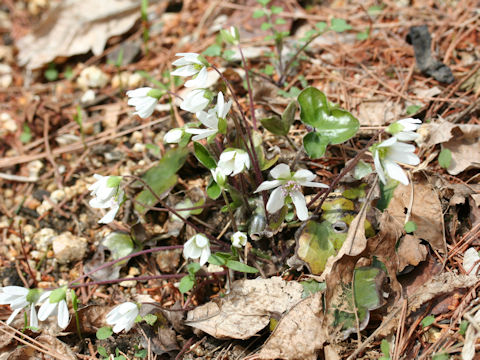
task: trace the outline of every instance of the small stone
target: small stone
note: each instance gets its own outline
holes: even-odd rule
[[[18,128],[17,124],[8,113],[1,113],[0,116],[0,136],[3,136],[7,134],[11,134],[16,132]],[[0,70],[0,75],[1,73],[1,68]]]
[[[91,89],[89,89],[83,94],[80,100],[81,103],[86,103],[90,102],[94,100],[96,96],[95,93],[95,91]]]
[[[44,252],[48,250],[48,248],[51,246],[53,238],[58,234],[52,229],[50,228],[43,228],[33,236],[33,241],[38,252],[39,251]]]
[[[140,143],[136,143],[133,147],[132,149],[134,152],[138,152],[141,153],[145,151],[145,144]]]
[[[77,261],[83,259],[86,251],[87,246],[87,242],[86,238],[80,237],[74,235],[69,232],[64,232],[58,236],[53,239],[52,245],[55,259],[61,264],[66,264],[73,261]]]
[[[0,88],[8,88],[11,84],[13,79],[12,74],[12,70],[10,66],[6,64],[0,63]]]
[[[135,287],[137,283],[137,281],[133,280],[129,280],[121,282],[118,284],[123,287]],[[134,267],[130,267],[129,269],[128,276],[129,278],[134,277],[140,274],[140,270],[138,268]]]
[[[39,160],[35,160],[35,161],[30,162],[27,164],[27,168],[29,173],[29,177],[34,178],[38,178],[40,173],[43,168],[43,162]]]
[[[101,88],[107,85],[109,81],[108,75],[103,72],[97,67],[93,66],[89,66],[81,71],[78,80],[77,78],[77,83],[79,87],[85,90],[89,88]]]

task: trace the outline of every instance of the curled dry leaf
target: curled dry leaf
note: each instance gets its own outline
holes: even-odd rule
[[[399,184],[395,190],[394,195],[387,209],[387,210],[398,223],[401,228],[404,225],[407,211],[411,211],[410,221],[412,221],[418,226],[413,235],[420,239],[427,241],[434,249],[442,254],[446,254],[446,246],[443,231],[442,207],[436,191],[432,187],[424,177],[416,176],[412,184],[408,185]],[[409,210],[412,197],[413,197],[412,207]]]
[[[452,158],[450,165],[447,169],[448,173],[452,175],[456,175],[467,169],[480,167],[480,125],[476,124],[456,124],[443,120],[423,125],[418,132],[422,135],[421,142],[427,146],[431,146],[442,143],[442,147],[451,150]]]
[[[410,265],[417,266],[420,262],[425,260],[428,253],[426,246],[420,243],[420,239],[414,236],[406,234],[400,241],[397,250],[398,258],[399,260],[398,271],[402,271],[406,266]]]
[[[297,282],[287,282],[278,277],[273,277],[268,279],[240,280],[234,282],[230,293],[223,298],[215,300],[189,311],[187,315],[186,325],[199,329],[217,338],[225,338],[246,339],[251,337],[268,325],[272,314],[282,314],[290,309],[302,299],[303,286]]]
[[[298,359],[313,360],[317,358],[316,351],[322,348],[324,343],[327,339],[327,335],[326,330],[323,326],[322,292],[316,292],[316,293],[300,302],[291,309],[280,321],[272,334],[264,345],[259,354],[259,359],[287,359],[291,360]]]
[[[122,34],[129,30],[140,16],[140,2],[135,0],[71,0],[59,2],[57,6],[51,9],[37,26],[27,35],[17,41],[19,63],[31,69],[36,69],[54,60],[58,57],[66,57],[86,53],[91,50],[96,57],[102,53],[108,39],[113,36]]]

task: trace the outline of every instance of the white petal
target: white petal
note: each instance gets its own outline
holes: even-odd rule
[[[223,112],[224,114],[225,104],[223,94],[222,92],[219,92],[217,97],[217,101],[216,108],[218,117],[224,117]]]
[[[141,87],[143,88],[139,88],[132,90],[127,91],[126,94],[129,97],[140,97],[147,96],[148,92],[153,89],[150,87]]]
[[[119,209],[119,206],[115,206],[117,207],[113,207],[97,222],[101,224],[106,224],[111,223],[114,219]]]
[[[30,307],[30,327],[38,328],[38,319],[37,314],[35,308],[36,307],[32,304]]]
[[[316,175],[310,171],[305,169],[301,169],[297,171],[294,173],[293,178],[299,182],[302,181],[302,182],[309,181],[311,181],[310,182],[316,178]]]
[[[193,88],[197,87],[201,88],[205,88],[207,83],[208,77],[208,73],[206,67],[203,67],[198,73],[196,77],[193,79],[189,80],[183,85],[188,88]]]
[[[272,191],[266,206],[268,212],[272,213],[276,213],[278,211],[282,208],[284,204],[284,200],[285,196],[284,195],[281,187],[279,187]]]
[[[217,130],[211,130],[205,129],[207,130],[204,130],[198,135],[192,137],[192,140],[197,141],[208,137],[217,133]]]
[[[281,185],[282,183],[282,181],[278,180],[275,180],[271,181],[265,181],[261,183],[254,193],[257,193],[263,191],[272,189],[277,187]]]
[[[50,301],[48,300],[42,304],[39,310],[38,315],[38,319],[41,321],[43,321],[47,319],[51,314],[55,312],[57,305],[57,303],[50,303]]]
[[[108,208],[111,206],[111,202],[110,200],[106,201],[103,201],[97,198],[93,198],[89,201],[89,205],[93,208],[97,208],[99,209],[104,208]]]
[[[329,186],[325,184],[317,182],[304,181],[300,182],[300,180],[298,183],[303,186],[308,187],[325,188],[329,188]]]
[[[7,286],[0,289],[3,291],[1,292],[19,296],[25,296],[28,294],[29,290],[29,289],[23,287],[17,286]]]
[[[392,161],[384,161],[385,171],[387,173],[389,177],[398,181],[407,186],[409,182],[408,178],[403,170],[399,165]]]
[[[65,300],[61,300],[58,304],[58,308],[57,321],[59,327],[63,329],[67,327],[69,322],[69,315],[68,308],[67,304]]]
[[[379,144],[378,147],[389,147],[396,143],[397,141],[398,140],[394,137],[392,137],[388,139]]]
[[[403,131],[399,133],[394,135],[397,139],[399,141],[413,141],[417,139],[420,135],[414,132],[410,131]]]
[[[289,178],[291,175],[289,165],[281,163],[283,164],[279,164],[273,168],[270,172],[271,176],[275,179],[282,179]]]
[[[296,190],[290,192],[290,198],[291,196],[293,202],[296,209],[297,216],[299,220],[304,221],[308,219],[308,211],[305,198],[303,194]]]
[[[197,247],[194,241],[194,240],[193,236],[191,239],[187,241],[184,245],[183,254],[184,258],[187,259],[191,258],[192,259],[196,259],[200,257],[201,255],[201,249]]]
[[[20,309],[15,309],[9,317],[6,322],[7,325],[9,325],[14,319],[22,309],[23,308],[18,308]]]
[[[164,138],[164,142],[169,143],[176,143],[180,142],[181,139],[183,134],[183,130],[178,128],[174,128],[176,129],[172,129],[165,134]]]
[[[198,69],[192,65],[186,65],[181,67],[180,67],[175,70],[171,72],[171,75],[183,77],[191,76],[196,74],[198,73]]]
[[[210,248],[209,247],[205,247],[202,251],[201,256],[199,262],[200,265],[204,265],[208,260],[211,254]]]
[[[29,303],[27,302],[25,297],[18,297],[10,303],[10,307],[13,309],[17,309],[19,308],[21,309],[27,306],[28,306]]]
[[[194,241],[198,247],[203,248],[207,246],[208,246],[209,242],[208,238],[202,234],[198,234],[194,236]]]

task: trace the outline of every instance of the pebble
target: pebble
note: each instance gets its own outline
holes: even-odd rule
[[[82,70],[77,80],[77,83],[79,87],[85,90],[89,88],[101,88],[107,85],[109,78],[107,74],[106,74],[96,66],[90,66]]]
[[[87,248],[87,239],[83,237],[76,236],[69,232],[64,232],[58,236],[53,239],[52,245],[55,259],[61,264],[66,264],[73,261],[77,261],[83,259]]]
[[[0,136],[2,136],[16,132],[18,128],[17,124],[10,115],[10,114],[4,112],[0,114]],[[0,70],[0,75],[1,73],[1,68]]]
[[[29,177],[34,178],[38,178],[40,173],[44,166],[42,161],[38,160],[34,160],[36,161],[29,162],[27,165],[27,169],[29,173]]]
[[[48,228],[43,228],[34,235],[32,240],[35,245],[36,250],[42,252],[46,252],[51,245],[54,237],[58,235],[57,234],[54,229]]]
[[[90,102],[94,100],[96,96],[95,93],[95,91],[91,89],[89,89],[83,94],[80,100],[81,103],[86,103]]]
[[[12,71],[11,67],[10,66],[6,64],[0,63],[0,88],[8,88],[11,84],[13,80]]]
[[[122,72],[122,73],[114,75],[111,82],[112,88],[125,88],[130,89],[135,88],[139,88],[143,81],[143,79],[140,75],[136,73],[132,74],[128,72]]]
[[[125,287],[135,287],[137,283],[137,281],[135,280],[126,280],[128,281],[123,281],[119,283],[120,286]],[[128,277],[134,277],[140,274],[140,270],[138,268],[134,267],[130,267],[129,270],[127,278]]]

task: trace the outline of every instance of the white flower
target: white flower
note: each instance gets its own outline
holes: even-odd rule
[[[129,98],[128,105],[135,107],[136,112],[133,113],[138,115],[142,118],[146,118],[150,116],[153,112],[157,103],[157,98],[146,95],[153,89],[149,87],[144,87],[133,90],[130,90],[126,93]]]
[[[328,188],[328,186],[322,183],[312,182],[312,180],[317,176],[308,170],[302,169],[292,174],[288,165],[284,164],[279,164],[270,171],[271,176],[276,180],[269,181],[265,181],[256,189],[255,193],[267,190],[274,189],[269,198],[266,208],[268,212],[273,213],[277,212],[284,206],[286,197],[289,195],[296,209],[298,220],[305,221],[308,217],[308,211],[305,198],[301,191],[301,186]]]
[[[204,265],[208,260],[211,254],[209,241],[207,237],[203,234],[196,234],[187,241],[184,245],[183,254],[186,259],[190,258],[195,259],[200,258],[199,265]]]
[[[29,289],[17,286],[8,286],[0,288],[0,305],[10,305],[10,307],[13,311],[9,318],[7,319],[6,323],[10,324],[17,315],[22,309],[30,307],[30,327],[34,328],[38,328],[38,320],[35,308],[35,304],[38,298],[39,290],[37,289]]]
[[[180,128],[175,128],[170,130],[165,134],[164,138],[164,142],[169,143],[179,143],[181,140],[184,133],[184,130]]]
[[[412,165],[418,165],[420,161],[417,155],[414,154],[415,146],[399,142],[396,137],[392,137],[373,147],[372,149],[375,167],[381,181],[385,184],[387,183],[387,176],[400,182],[405,185],[408,185],[409,181],[404,171],[396,162]]]
[[[412,118],[405,118],[398,121],[388,126],[387,131],[395,137],[400,141],[411,141],[415,140],[420,136],[414,132],[420,127],[421,120]]]
[[[238,149],[225,149],[220,156],[218,166],[222,170],[225,175],[229,175],[234,176],[245,170],[250,168],[250,159],[248,155],[244,150]]]
[[[102,176],[94,173],[94,178],[98,180],[87,188],[91,191],[91,196],[95,196],[89,201],[89,205],[93,208],[109,208],[111,209],[97,222],[106,224],[112,222],[120,206],[124,199],[124,191],[120,189],[119,184],[121,180],[121,177],[111,176]]]
[[[215,167],[217,168],[211,169],[211,173],[214,180],[220,187],[223,187],[225,185],[226,179],[226,175],[220,167]]]
[[[194,89],[187,94],[184,99],[180,106],[181,109],[189,112],[196,113],[203,110],[209,103],[209,99],[205,97],[207,91],[203,89]]]
[[[244,232],[238,231],[231,236],[232,247],[233,246],[239,248],[246,245],[247,241],[247,236]]]
[[[195,141],[205,138],[215,134],[219,131],[219,121],[225,121],[227,115],[230,109],[232,104],[232,100],[226,103],[225,104],[223,93],[219,91],[217,98],[217,103],[214,109],[210,109],[208,113],[204,111],[200,111],[195,114],[200,121],[208,129],[201,129],[191,128],[186,130],[187,133],[196,134],[192,139]]]
[[[117,306],[110,311],[106,316],[106,321],[108,325],[114,325],[113,330],[116,334],[124,330],[127,332],[132,328],[139,313],[139,307],[134,303],[130,302],[126,302]]]
[[[185,83],[185,87],[195,88],[196,86],[201,88],[206,86],[208,75],[207,70],[205,64],[201,60],[199,55],[195,53],[177,53],[176,56],[181,56],[181,58],[174,61],[172,64],[179,67],[171,73],[172,75],[184,77],[196,75],[194,79],[190,80]]]
[[[51,315],[57,316],[57,323],[59,327],[63,329],[67,327],[69,323],[70,318],[67,304],[66,299],[66,293],[65,288],[60,288],[53,291],[48,291],[42,294],[37,302],[42,303],[42,304],[39,310],[38,315],[38,319],[42,321],[46,320]]]

